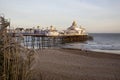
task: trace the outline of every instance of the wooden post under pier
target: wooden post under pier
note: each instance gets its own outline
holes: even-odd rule
[[[34,48],[41,49],[42,49],[46,47],[53,47],[59,44],[69,43],[76,42],[80,42],[88,40],[89,36],[88,38],[88,35],[68,35],[54,36],[49,36],[38,34],[23,34],[23,35],[25,39],[25,41],[24,41],[27,48],[30,46],[29,44],[31,43],[31,48],[36,49]],[[13,37],[17,37],[15,35],[15,33]]]

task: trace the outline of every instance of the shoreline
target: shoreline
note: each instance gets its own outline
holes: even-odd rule
[[[111,54],[120,55],[120,53],[107,52],[103,52],[98,50],[87,50],[83,49],[71,48],[58,48],[60,49],[64,49],[68,50],[66,49],[71,50],[77,50],[89,52],[93,52],[105,54]],[[54,48],[53,47],[53,49],[54,49]]]
[[[75,54],[80,55],[84,55],[88,56],[92,55],[92,57],[97,57],[97,56],[101,57],[102,55],[102,58],[108,56],[111,58],[116,58],[120,59],[120,54],[111,53],[105,52],[94,51],[86,50],[77,49],[71,48],[60,48],[66,50],[71,50],[80,51],[82,53],[79,54],[78,52],[74,53],[71,54]]]
[[[35,80],[39,80],[42,76],[42,80],[54,80],[52,79],[59,80],[91,80],[95,79],[93,80],[119,80],[120,78],[120,68],[119,70],[120,64],[120,55],[116,54],[101,53],[101,52],[88,51],[76,49],[63,49],[54,48],[50,49],[36,50],[36,52],[37,52],[35,56],[36,62],[34,66],[34,71],[36,71],[35,78]]]
[[[105,49],[107,50],[99,49],[83,49],[75,47],[69,46],[67,47],[62,47],[65,49],[78,49],[87,51],[91,51],[104,53],[116,54],[120,54],[120,50],[114,50],[110,49],[112,50],[109,50]]]

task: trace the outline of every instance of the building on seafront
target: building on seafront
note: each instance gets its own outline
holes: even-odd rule
[[[78,35],[76,36],[84,35],[88,35],[85,29],[86,28],[84,28],[80,26],[78,28],[78,26],[74,20],[72,24],[72,25],[62,32],[63,31],[59,32],[57,31],[59,30],[55,30],[57,29],[53,26],[51,25],[48,29],[48,26],[45,30],[44,28],[40,29],[40,26],[37,26],[37,28],[33,27],[34,28],[25,28],[27,29],[21,28],[17,28],[13,31],[15,32],[12,31],[12,32],[18,34],[17,33],[27,34],[31,35],[29,34],[39,35],[52,36],[69,36],[67,35],[71,36],[75,36]]]
[[[87,35],[87,33],[85,29],[86,28],[84,28],[80,26],[79,28],[74,20],[71,26],[67,28],[68,29],[64,31],[64,35]]]
[[[59,33],[56,29],[56,28],[51,25],[50,28],[51,29],[46,29],[45,31],[45,35],[50,36],[58,36],[59,34]]]
[[[56,29],[56,28],[51,25],[49,29],[48,26],[46,29],[42,28],[43,29],[36,28],[38,29],[34,29],[34,34],[39,34],[49,36],[58,36],[59,34],[59,33]]]

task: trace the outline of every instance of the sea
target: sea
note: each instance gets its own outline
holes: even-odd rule
[[[120,54],[120,33],[90,33],[89,35],[93,37],[93,40],[89,40],[84,42],[68,43],[62,46],[64,48],[70,48],[79,49],[93,51],[102,52],[111,53]]]

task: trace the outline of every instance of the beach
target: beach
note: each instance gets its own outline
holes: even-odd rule
[[[33,67],[34,75],[34,80],[120,80],[120,55],[118,54],[112,54],[100,52],[88,51],[84,50],[72,49],[61,49],[57,48],[59,49],[48,49],[36,50],[34,66]]]

